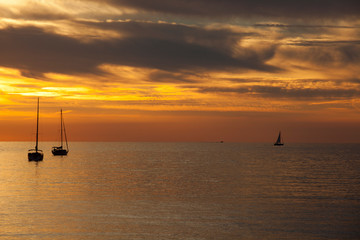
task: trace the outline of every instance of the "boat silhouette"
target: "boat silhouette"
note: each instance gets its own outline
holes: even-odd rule
[[[277,139],[275,143],[274,142],[274,146],[283,146],[284,145],[281,135],[281,131],[279,131],[279,134]]]
[[[52,154],[56,156],[57,155],[67,155],[68,151],[69,151],[68,147],[68,143],[67,140],[65,127],[63,119],[62,109],[61,108],[60,115],[60,146],[54,146],[52,149]],[[63,137],[65,137],[66,149],[64,148],[63,147]]]
[[[34,149],[32,149],[28,150],[28,160],[31,161],[42,161],[43,159],[43,154],[42,150],[39,150],[38,147],[38,138],[39,120],[39,98],[38,96],[37,107],[37,117],[36,134],[36,144]]]

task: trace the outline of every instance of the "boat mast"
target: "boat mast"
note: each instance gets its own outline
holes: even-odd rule
[[[61,134],[61,150],[63,147],[63,128],[62,113],[62,108],[61,111],[61,132],[60,130]]]
[[[36,142],[35,151],[38,152],[38,135],[39,119],[39,98],[38,96],[37,111],[37,121],[36,136]]]

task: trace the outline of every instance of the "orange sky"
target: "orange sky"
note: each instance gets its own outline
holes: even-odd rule
[[[36,97],[40,97],[41,110],[40,127],[40,140],[49,141],[58,139],[59,111],[63,107],[69,139],[73,141],[206,141],[273,142],[280,129],[286,142],[360,142],[360,67],[360,30],[359,5],[351,1],[327,1],[325,6],[321,1],[302,1],[301,6],[296,3],[257,1],[217,1],[193,0],[191,5],[186,1],[155,1],[145,5],[142,0],[100,1],[92,0],[70,1],[29,1],[25,0],[9,1],[0,0],[0,141],[30,141],[34,140],[36,105]]]

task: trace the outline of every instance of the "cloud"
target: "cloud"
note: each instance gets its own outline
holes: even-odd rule
[[[33,76],[40,75],[47,72],[69,73],[84,72],[96,72],[96,66],[102,62],[97,60],[90,46],[85,45],[78,41],[78,40],[67,37],[44,32],[42,29],[34,27],[24,27],[22,28],[8,28],[0,30],[0,50],[2,54],[0,56],[0,65],[19,69],[25,76]]]
[[[326,28],[333,29],[358,29],[360,28],[359,26],[355,26],[337,25],[300,25],[290,24],[272,23],[256,23],[258,24],[253,24],[254,27],[273,28],[293,28],[297,29],[310,28],[322,29]]]
[[[284,46],[278,51],[278,55],[289,61],[296,61],[304,63],[308,62],[311,66],[334,67],[345,67],[349,65],[360,64],[360,41],[300,41],[302,42],[288,44],[290,45],[294,45],[297,47],[288,47]]]
[[[264,98],[281,99],[295,99],[304,101],[309,100],[320,99],[324,100],[326,99],[330,100],[341,99],[345,98],[346,99],[355,97],[360,94],[360,89],[336,89],[314,88],[290,88],[282,86],[266,86],[254,85],[256,86],[224,87],[201,87],[197,90],[202,93],[217,93],[226,94],[230,93],[241,94],[248,94],[252,96]]]
[[[341,46],[360,45],[360,40],[300,40],[302,41],[293,42],[288,44],[288,45],[301,46]]]
[[[195,74],[183,73],[176,73],[164,71],[156,71],[151,73],[150,73],[148,77],[148,81],[155,82],[168,82],[185,83],[189,83],[196,82],[197,75],[196,77]]]
[[[98,67],[103,64],[109,64],[158,69],[166,71],[223,70],[255,70],[269,72],[277,71],[279,69],[265,63],[274,56],[276,45],[261,50],[239,47],[237,42],[241,40],[241,34],[235,33],[229,30],[212,30],[195,27],[179,26],[172,24],[163,24],[124,22],[119,24],[106,23],[98,24],[97,27],[111,28],[119,32],[122,37],[107,39],[96,39],[84,41],[66,36],[44,31],[43,29],[35,27],[24,27],[0,29],[0,65],[19,69],[26,76],[40,76],[44,73],[52,72],[70,74],[83,73],[106,74]]]
[[[39,21],[49,20],[51,21],[69,19],[73,17],[63,9],[59,8],[52,4],[40,3],[41,2],[32,1],[22,5],[20,5],[15,8],[14,6],[10,7],[5,5],[0,5],[0,13],[2,18],[22,19],[31,20],[41,20]]]
[[[17,1],[6,1],[6,3],[0,3],[0,18],[10,18],[20,20],[49,21],[68,20],[72,20],[80,18],[91,19],[99,19],[116,18],[124,14],[131,14],[135,12],[124,8],[117,8],[105,3],[104,1],[98,1],[64,0],[60,1],[56,0],[48,0],[44,1],[40,0],[19,0]]]
[[[346,0],[342,1],[336,0],[308,0],[298,1],[276,0],[271,1],[263,0],[246,0],[242,1],[234,0],[224,0],[220,1],[216,0],[174,0],[170,1],[156,0],[149,1],[147,0],[107,0],[107,2],[120,8],[124,6],[144,11],[153,12],[158,12],[168,14],[174,14],[187,16],[216,17],[233,17],[246,18],[254,16],[262,17],[285,18],[328,18],[326,19],[338,18],[358,17],[360,14],[360,5],[357,0]]]
[[[360,27],[355,23],[357,22],[349,21],[344,24],[344,22],[338,23],[334,23],[333,25],[319,24],[314,24],[314,22],[311,22],[303,24],[296,24],[274,23],[257,23],[252,25],[255,29],[259,29],[261,33],[262,32],[276,32],[283,35],[285,37],[291,37],[298,40],[294,44],[298,43],[301,44],[300,39],[305,39],[304,44],[311,39],[313,40],[320,37],[317,41],[321,42],[322,41],[321,37],[328,36],[332,36],[332,39],[339,39],[339,37],[351,39],[356,39],[356,35],[359,33]]]

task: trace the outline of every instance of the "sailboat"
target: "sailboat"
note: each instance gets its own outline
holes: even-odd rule
[[[53,147],[52,150],[53,155],[67,155],[68,151],[69,151],[68,146],[66,134],[64,122],[63,119],[62,110],[61,108],[60,117],[61,122],[60,133],[61,145],[57,147]],[[64,147],[63,149],[63,136],[65,137],[66,146],[66,150]]]
[[[274,142],[274,146],[283,146],[284,145],[283,141],[281,137],[281,131],[279,131],[279,134],[277,139],[275,143]]]
[[[38,137],[39,119],[39,99],[38,97],[37,106],[37,119],[36,136],[36,144],[34,149],[32,149],[28,150],[28,160],[31,161],[42,161],[43,159],[43,154],[42,150],[39,150],[38,147]]]

